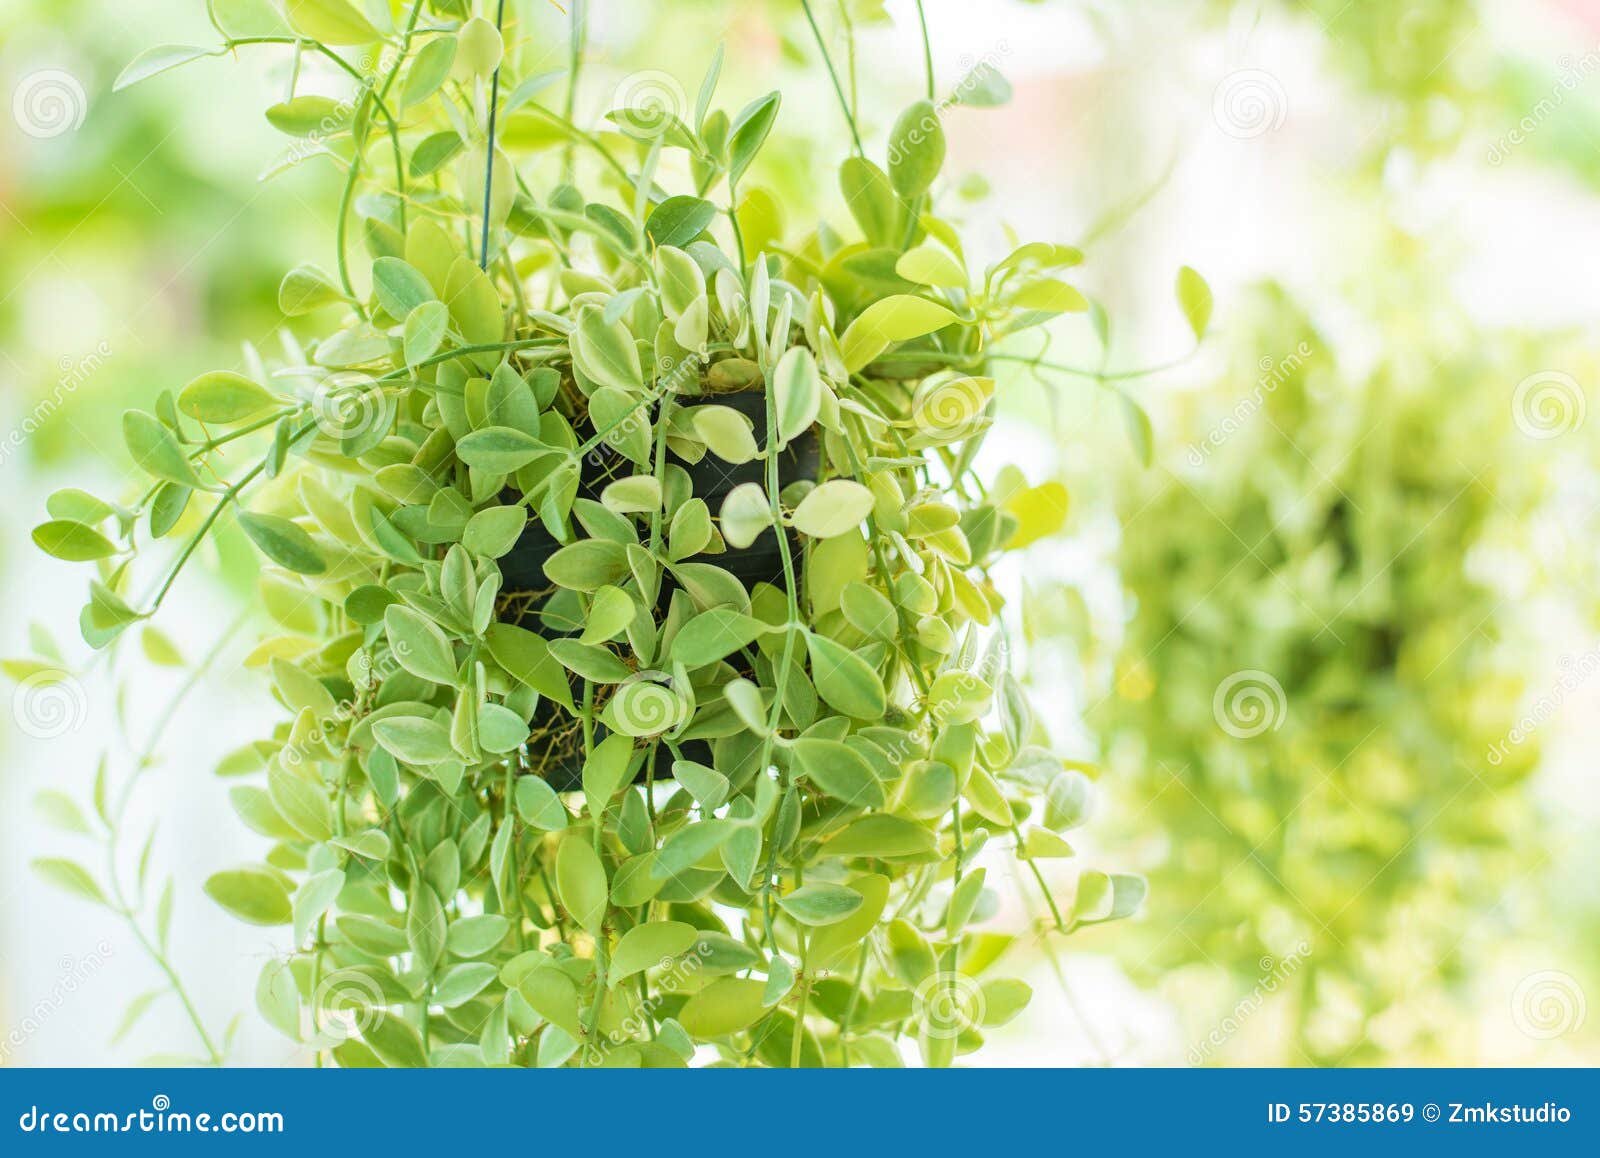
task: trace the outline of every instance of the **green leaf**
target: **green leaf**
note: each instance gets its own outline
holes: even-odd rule
[[[530,730],[522,716],[502,705],[487,702],[478,708],[477,719],[478,741],[484,751],[494,754],[505,754],[515,751],[529,738]]]
[[[123,415],[123,432],[125,442],[134,460],[142,470],[156,478],[171,481],[185,486],[199,487],[199,480],[176,438],[170,430],[154,416],[143,411],[129,410]]]
[[[515,783],[514,802],[518,816],[527,824],[545,831],[562,831],[567,827],[569,816],[559,797],[546,781],[537,776],[528,775],[517,778]]]
[[[94,526],[117,513],[112,505],[85,491],[75,488],[64,488],[54,492],[47,498],[46,509],[53,519],[72,521]]]
[[[840,169],[839,184],[846,205],[871,246],[887,248],[900,242],[900,206],[888,176],[872,162],[864,158],[852,157],[843,162]]]
[[[288,570],[303,574],[320,574],[326,570],[327,564],[309,534],[290,520],[277,516],[241,510],[237,517],[241,528],[262,553],[271,561]]]
[[[557,851],[555,871],[556,886],[563,908],[591,936],[600,936],[607,905],[607,878],[603,863],[583,833],[574,833],[565,838]]]
[[[418,306],[437,299],[432,287],[424,275],[402,259],[384,255],[373,262],[372,270],[373,290],[379,305],[392,319],[405,320]]]
[[[678,1015],[678,1021],[691,1036],[704,1040],[725,1037],[751,1025],[766,1012],[763,1002],[765,983],[754,979],[722,977],[690,997]]]
[[[71,562],[91,561],[116,555],[119,549],[96,530],[81,523],[65,520],[53,520],[35,527],[32,533],[33,542],[44,552],[58,559]]]
[[[619,940],[612,954],[607,977],[608,984],[613,986],[623,979],[662,963],[687,951],[692,947],[698,935],[698,930],[686,923],[667,921],[639,925],[627,931]]]
[[[938,846],[935,834],[922,825],[901,817],[875,812],[859,818],[825,843],[824,848],[830,856],[849,857],[921,857],[937,853]]]
[[[35,808],[45,822],[63,831],[88,835],[91,831],[82,811],[73,799],[60,791],[46,790],[39,793],[34,800]]]
[[[378,1008],[373,1008],[365,1013],[362,1019],[362,1037],[375,1053],[390,1067],[403,1068],[425,1068],[429,1065],[426,1048],[414,1028],[400,1016]]]
[[[730,186],[737,185],[764,143],[775,121],[781,101],[781,93],[774,91],[752,102],[738,115],[730,129],[728,179]]]
[[[942,167],[946,150],[945,136],[937,109],[929,100],[919,100],[908,107],[896,121],[890,133],[888,158],[890,180],[898,194],[908,200],[926,193]]]
[[[791,751],[814,786],[851,807],[866,808],[882,808],[886,802],[882,786],[865,758],[847,744],[836,740],[803,737],[793,741]]]
[[[408,945],[421,968],[431,971],[442,957],[447,933],[447,920],[441,899],[429,884],[417,882],[413,887],[406,918],[406,933]]]
[[[1049,313],[1080,312],[1088,309],[1089,303],[1082,293],[1072,286],[1057,279],[1041,278],[1026,283],[1009,296],[1007,303],[1016,308]]]
[[[427,767],[457,758],[448,730],[434,720],[415,716],[392,716],[375,721],[372,726],[374,736],[382,747],[400,760],[416,766]]]
[[[942,248],[927,243],[903,253],[896,261],[895,272],[904,279],[920,284],[945,288],[966,289],[968,285],[968,277],[966,271],[958,260]]]
[[[778,898],[778,905],[802,924],[814,927],[831,925],[842,921],[860,908],[864,902],[862,894],[845,886],[832,883],[818,883],[804,886]]]
[[[814,357],[808,349],[797,346],[785,351],[774,371],[773,389],[777,404],[780,444],[784,444],[809,428],[816,422],[822,400],[822,385]]]
[[[212,55],[215,50],[185,45],[158,45],[143,51],[121,71],[113,83],[111,91],[116,92],[146,79],[195,60]]]
[[[347,0],[286,0],[285,8],[290,22],[294,29],[310,39],[332,46],[347,46],[368,44],[381,38],[377,29]]]
[[[290,895],[280,875],[264,868],[244,867],[215,873],[205,882],[204,890],[212,899],[239,919],[254,924],[267,926],[284,925],[291,923],[293,913]]]
[[[86,869],[74,862],[59,858],[43,858],[32,861],[32,868],[44,879],[55,886],[80,897],[97,903],[109,905],[109,901],[100,886]]]
[[[1178,272],[1176,282],[1176,293],[1180,306],[1197,341],[1202,340],[1209,324],[1213,309],[1213,295],[1204,278],[1191,267],[1183,266]]]
[[[936,331],[960,319],[944,305],[913,295],[892,295],[871,304],[848,326],[840,341],[846,367],[852,371],[861,369],[883,352],[891,342],[909,341]]]
[[[568,337],[574,361],[585,375],[599,385],[611,387],[633,395],[643,388],[643,374],[638,350],[632,334],[621,321],[607,323],[603,310],[592,307],[580,311],[578,323]]]
[[[1128,437],[1142,466],[1149,467],[1153,461],[1154,447],[1154,438],[1151,421],[1148,414],[1139,403],[1129,396],[1119,392],[1118,397]]]
[[[691,423],[696,434],[714,454],[728,463],[736,465],[751,461],[758,456],[759,450],[753,435],[751,419],[730,407],[719,405],[700,405],[691,408]]]
[[[601,588],[595,593],[579,642],[588,645],[599,644],[615,638],[634,621],[638,613],[638,608],[632,597],[620,588],[608,585]]]
[[[602,493],[601,501],[609,509],[621,514],[652,513],[662,508],[662,490],[660,480],[651,475],[635,475],[620,479],[607,485]]]
[[[692,761],[674,760],[672,767],[673,777],[681,787],[688,791],[705,810],[713,810],[720,807],[727,799],[731,791],[731,785],[727,778],[714,769]]]
[[[675,195],[665,199],[655,207],[645,224],[646,235],[658,246],[682,247],[700,235],[715,218],[716,208],[713,203],[698,197]]]
[[[446,940],[446,948],[453,955],[466,958],[481,956],[491,951],[503,941],[511,929],[511,922],[505,917],[494,913],[457,919],[450,925]]]
[[[564,706],[569,712],[574,710],[570,686],[561,664],[550,654],[547,641],[534,633],[511,624],[494,623],[484,635],[493,659],[511,676],[546,697]]]
[[[327,274],[314,266],[302,265],[292,269],[283,277],[278,290],[278,303],[281,311],[288,316],[300,316],[320,307],[345,301],[344,295]]]
[[[271,106],[266,111],[266,118],[273,127],[291,136],[308,137],[315,135],[326,136],[343,127],[350,120],[351,106],[327,96],[306,94]]]
[[[736,486],[724,497],[718,520],[721,532],[726,543],[737,550],[749,547],[773,522],[771,506],[765,489],[757,482],[746,482]]]
[[[440,36],[431,40],[418,51],[409,68],[402,90],[401,107],[410,107],[426,99],[439,89],[448,78],[456,56],[457,40],[452,36]]]
[[[186,385],[178,396],[177,404],[179,410],[203,423],[227,425],[251,417],[277,404],[278,400],[272,393],[251,379],[235,373],[217,371],[201,375]]]
[[[657,879],[671,879],[689,870],[720,847],[731,837],[737,826],[728,821],[714,819],[691,823],[668,838],[658,852],[650,874]]]
[[[415,675],[432,682],[449,686],[456,684],[457,666],[451,644],[442,629],[416,610],[397,604],[386,608],[384,616],[385,631],[390,648],[401,667]]]
[[[516,472],[540,457],[555,453],[555,449],[545,445],[531,434],[507,425],[493,425],[482,430],[475,430],[456,444],[456,456],[471,467],[493,475],[508,475]]]
[[[817,539],[828,539],[851,532],[858,527],[874,507],[873,494],[868,488],[852,480],[834,479],[823,483],[809,492],[794,511],[793,524],[801,532]]]
[[[717,608],[697,615],[681,628],[673,641],[672,658],[691,669],[713,663],[745,647],[770,629],[765,623],[731,609]]]
[[[462,535],[462,544],[474,554],[484,558],[498,559],[508,553],[516,544],[528,522],[528,512],[522,506],[510,505],[486,508],[474,514],[467,523]]]
[[[580,778],[591,817],[599,817],[604,814],[610,802],[625,784],[634,749],[630,738],[623,735],[613,735],[598,743],[583,761]]]
[[[444,303],[434,300],[423,302],[416,306],[405,319],[402,342],[404,355],[407,366],[414,367],[432,357],[438,350],[447,332],[449,320],[448,308]]]
[[[584,539],[562,548],[553,554],[544,564],[545,576],[554,584],[578,591],[593,592],[608,584],[614,584],[626,578],[629,573],[626,550],[622,545],[608,540]]]

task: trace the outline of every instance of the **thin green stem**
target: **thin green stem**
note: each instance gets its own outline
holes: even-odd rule
[[[865,155],[854,113],[850,102],[846,97],[837,72],[812,10],[810,0],[801,0],[804,13],[818,47],[840,106],[849,127],[856,155],[861,158]]]
[[[925,91],[927,100],[931,102],[935,101],[935,77],[931,51],[931,45],[927,20],[923,0],[916,0],[916,8],[919,20],[924,59],[925,75]]]

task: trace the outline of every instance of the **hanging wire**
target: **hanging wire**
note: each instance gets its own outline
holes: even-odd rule
[[[492,72],[487,131],[487,141],[480,257],[480,269],[486,270],[488,262],[493,167],[496,153],[496,121],[500,64]],[[497,0],[496,31],[502,31],[505,0]],[[502,51],[501,62],[505,58]]]

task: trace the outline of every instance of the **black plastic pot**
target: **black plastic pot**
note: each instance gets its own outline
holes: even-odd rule
[[[577,632],[553,632],[543,624],[538,614],[554,588],[545,574],[543,565],[562,547],[537,518],[530,519],[513,549],[499,561],[504,596],[539,591],[546,596],[527,601],[516,616],[516,623],[550,637],[569,636]],[[733,488],[748,482],[765,483],[765,463],[762,459],[733,466],[708,453],[700,462],[691,464],[669,452],[670,459],[689,473],[693,494],[705,501],[715,515]],[[749,589],[761,582],[782,582],[783,558],[775,528],[768,528],[748,547],[694,557],[694,561],[712,563],[730,572]],[[780,487],[819,476],[820,448],[815,429],[804,432],[785,445],[778,462]],[[579,495],[597,500],[609,482],[636,472],[637,466],[604,445],[585,460],[579,484]],[[767,413],[765,392],[694,396],[680,400],[680,406],[721,405],[737,410],[752,421],[757,446],[765,450]],[[552,755],[541,768],[546,779],[559,792],[580,788],[581,756],[575,752]],[[556,725],[559,707],[543,700],[535,713],[534,728],[539,733],[541,724]],[[709,746],[696,741],[684,746],[686,757],[710,763]],[[656,780],[670,779],[670,755],[662,748],[657,755]],[[670,575],[664,575],[657,605],[663,608],[676,588]],[[797,537],[788,531],[792,557],[798,558],[800,546]]]

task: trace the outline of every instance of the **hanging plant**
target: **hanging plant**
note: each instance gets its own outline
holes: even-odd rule
[[[1088,782],[1049,753],[1007,662],[990,568],[1005,550],[1060,527],[1058,491],[1017,482],[985,492],[971,469],[994,414],[991,344],[1089,303],[1062,276],[1082,255],[1068,246],[1033,242],[977,272],[931,198],[945,150],[939,107],[919,100],[894,124],[885,167],[856,150],[839,172],[858,240],[822,226],[791,248],[751,246],[740,195],[781,111],[776,91],[732,114],[714,107],[721,57],[714,58],[693,108],[615,108],[596,132],[535,101],[558,76],[520,73],[514,28],[442,0],[395,7],[294,0],[264,27],[231,24],[232,4],[212,7],[221,49],[158,48],[130,66],[121,83],[248,44],[292,44],[296,61],[329,60],[357,82],[346,102],[291,92],[266,115],[296,140],[289,162],[324,154],[344,170],[334,276],[301,265],[282,281],[283,312],[338,323],[272,362],[250,351],[242,370],[208,373],[124,418],[125,441],[147,484],[125,505],[59,494],[34,538],[53,555],[96,565],[82,635],[99,649],[157,613],[208,536],[242,534],[263,558],[262,604],[282,628],[254,650],[285,719],[226,759],[241,819],[274,843],[265,861],[214,874],[205,891],[242,921],[291,928],[293,952],[263,968],[256,1001],[271,1024],[342,1065],[681,1065],[693,1059],[778,1065],[899,1064],[902,1038],[943,1066],[1024,1007],[1028,986],[987,975],[1010,938],[975,930],[997,911],[979,856],[1070,857],[1060,832],[1083,820]],[[1139,877],[1084,871],[1069,904],[1048,897],[1054,933],[1130,915],[1144,894]],[[152,595],[136,594],[136,562],[162,558]]]

